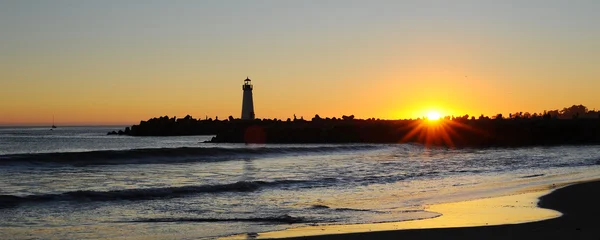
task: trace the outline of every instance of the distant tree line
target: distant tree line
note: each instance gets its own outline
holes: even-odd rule
[[[302,117],[298,118],[294,115],[293,119],[262,119],[246,120],[236,119],[231,116],[224,120],[216,118],[195,119],[189,115],[183,118],[170,117],[166,116],[150,119],[117,132],[108,133],[137,136],[217,135],[210,141],[215,142],[244,143],[346,143],[357,142],[380,143],[419,143],[429,145],[455,147],[518,146],[572,144],[600,144],[600,113],[596,110],[591,111],[582,105],[574,105],[571,107],[531,114],[519,112],[511,113],[507,116],[500,114],[490,117],[482,115],[476,117],[467,115],[461,116],[446,116],[434,125],[425,119],[394,120],[366,119],[356,119],[354,115],[329,118],[322,118],[317,114],[309,122]]]
[[[594,118],[600,118],[600,111],[592,110],[591,111],[583,105],[574,105],[570,107],[566,107],[561,110],[553,110],[545,111],[542,113],[534,113],[532,114],[528,112],[520,112],[510,113],[508,117],[512,119],[527,118],[525,119],[532,118],[544,118],[551,119],[549,118],[558,119],[566,119],[589,118],[587,119]]]

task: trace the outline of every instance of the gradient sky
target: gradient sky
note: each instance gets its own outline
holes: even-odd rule
[[[258,118],[312,117],[317,113],[328,117],[354,114],[361,118],[416,118],[433,109],[449,115],[491,115],[521,111],[536,112],[579,104],[600,109],[600,1],[483,1],[223,1],[15,1],[0,1],[0,124],[49,124],[55,115],[57,124],[132,124],[152,117],[165,115],[182,117],[189,114],[195,117],[240,117],[243,80],[248,76],[253,80],[255,111]]]

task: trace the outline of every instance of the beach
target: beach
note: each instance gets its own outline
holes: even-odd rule
[[[597,156],[600,146],[571,146],[471,149],[430,148],[412,144],[275,144],[255,145],[216,143],[201,143],[211,136],[138,137],[106,135],[107,127],[62,127],[51,131],[46,128],[0,128],[0,185],[0,239],[212,239],[230,236],[272,238],[328,234],[357,233],[340,237],[373,238],[360,232],[379,231],[383,234],[392,230],[407,229],[452,228],[529,222],[558,217],[561,213],[536,207],[538,198],[568,184],[596,179],[600,173],[600,164]],[[410,230],[410,234],[423,234],[429,230]]]
[[[264,1],[114,1],[0,1],[0,152],[0,240],[61,239],[161,240],[166,239],[335,239],[600,239],[600,67],[600,0],[568,1],[478,1],[340,0]]]
[[[597,218],[600,213],[598,203],[600,199],[600,180],[575,184],[560,188],[540,197],[537,206],[542,209],[550,209],[562,213],[557,217],[540,221],[512,224],[489,226],[457,227],[400,230],[390,231],[377,231],[341,234],[334,234],[289,238],[285,239],[413,239],[598,239],[600,235],[600,230]],[[489,218],[500,217],[496,215]]]

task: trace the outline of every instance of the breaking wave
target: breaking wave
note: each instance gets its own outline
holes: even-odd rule
[[[123,150],[115,150],[80,152],[43,153],[27,154],[0,155],[0,164],[7,165],[12,165],[38,163],[81,165],[101,165],[134,164],[169,163],[188,162],[216,161],[258,157],[266,155],[281,154],[320,154],[330,152],[368,150],[378,149],[382,146],[368,145],[348,145],[344,146],[299,147],[259,147],[237,148],[207,147],[189,148],[191,147],[173,148],[139,149]]]
[[[53,194],[46,194],[22,196],[6,195],[0,195],[0,209],[14,207],[20,204],[31,203],[39,203],[59,201],[86,202],[84,201],[109,201],[126,200],[130,201],[175,198],[196,194],[209,193],[234,192],[249,192],[256,191],[262,188],[283,185],[288,185],[310,183],[310,181],[298,180],[284,180],[280,181],[243,181],[227,184],[188,186],[176,187],[155,188],[135,189],[129,189],[106,191],[76,191]]]
[[[286,214],[286,215],[277,216],[269,217],[241,218],[161,218],[139,219],[127,222],[258,222],[281,223],[286,223],[290,224],[297,223],[311,222],[301,217],[294,217]]]

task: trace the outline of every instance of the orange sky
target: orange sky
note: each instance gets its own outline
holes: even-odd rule
[[[50,124],[55,115],[57,124],[133,124],[149,118],[164,115],[184,117],[187,113],[197,118],[239,116],[241,112],[242,84],[247,75],[253,80],[255,111],[258,118],[287,118],[295,115],[310,118],[316,114],[329,117],[353,114],[360,118],[417,118],[434,109],[445,115],[491,115],[521,111],[538,112],[579,104],[600,109],[597,92],[600,87],[600,31],[597,27],[600,17],[592,10],[600,7],[596,1],[572,4],[555,1],[531,2],[518,4],[480,1],[396,2],[331,1],[325,4],[309,1],[282,4],[278,1],[191,3],[170,4],[157,2],[97,3],[62,2],[50,3],[15,2],[0,3],[0,29],[4,30],[0,43],[0,120],[0,125]]]

